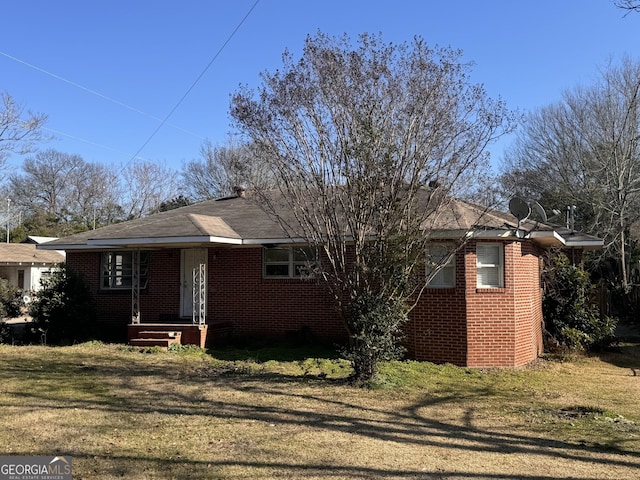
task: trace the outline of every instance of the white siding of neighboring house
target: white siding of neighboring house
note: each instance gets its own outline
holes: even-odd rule
[[[41,282],[42,277],[52,271],[52,267],[46,266],[42,267],[26,265],[22,265],[18,266],[0,266],[0,278],[4,278],[8,280],[10,284],[17,287],[21,287],[26,291],[36,291],[42,288]],[[24,271],[24,286],[20,285],[20,271]]]

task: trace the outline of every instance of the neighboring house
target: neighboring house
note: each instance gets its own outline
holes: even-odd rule
[[[66,250],[68,266],[85,276],[98,307],[98,324],[108,328],[112,339],[136,341],[157,329],[181,333],[181,342],[207,345],[224,341],[230,336],[286,336],[305,335],[337,341],[346,339],[346,331],[333,308],[333,304],[320,281],[304,276],[305,247],[286,236],[278,224],[249,199],[240,196],[208,201],[48,242],[38,248]],[[448,240],[468,238],[453,259],[436,275],[411,314],[405,330],[409,358],[477,367],[524,365],[532,361],[542,352],[541,266],[544,249],[560,246],[580,256],[584,249],[602,247],[602,240],[531,221],[517,222],[512,215],[489,211],[463,201],[453,201],[439,217],[437,240],[429,254],[437,257]]]
[[[41,287],[41,280],[43,276],[48,274],[59,264],[65,261],[65,254],[57,251],[37,250],[35,243],[0,243],[0,278],[5,278],[13,285],[27,292],[32,291],[38,291]]]

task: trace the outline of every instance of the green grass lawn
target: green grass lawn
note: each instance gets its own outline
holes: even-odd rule
[[[396,362],[385,365],[371,389],[348,386],[349,364],[317,350],[310,358],[301,350],[265,349],[203,352],[191,349],[176,352],[140,351],[121,346],[89,343],[70,347],[12,346],[0,345],[0,454],[73,456],[74,479],[175,479],[198,478],[262,479],[283,478],[328,479],[530,479],[638,479],[640,475],[640,344],[630,342],[607,354],[561,361],[542,360],[530,368],[478,370],[413,362]]]

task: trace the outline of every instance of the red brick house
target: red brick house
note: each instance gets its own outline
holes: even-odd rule
[[[304,246],[291,240],[274,221],[249,199],[233,197],[204,202],[56,240],[38,248],[66,250],[68,266],[85,277],[95,298],[99,313],[98,324],[108,328],[110,339],[135,341],[144,332],[169,329],[180,333],[182,343],[206,345],[224,341],[229,336],[281,336],[304,332],[317,338],[345,340],[346,332],[325,289],[319,282],[304,276]],[[603,246],[600,239],[530,221],[519,224],[512,215],[489,211],[463,201],[453,201],[439,218],[437,239],[442,243],[466,237],[464,245],[432,280],[406,324],[408,356],[415,359],[477,367],[522,365],[531,362],[542,352],[541,255],[545,249],[555,246],[577,251]],[[440,243],[434,243],[436,257]]]

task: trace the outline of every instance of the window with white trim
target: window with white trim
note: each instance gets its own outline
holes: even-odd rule
[[[102,253],[101,262],[101,288],[110,290],[125,289],[130,289],[132,286],[133,270],[133,251],[111,251]],[[140,288],[146,288],[148,278],[149,256],[149,252],[140,252]]]
[[[479,243],[476,245],[477,267],[477,288],[504,288],[504,251],[503,244],[499,243]]]
[[[316,254],[315,249],[308,247],[272,247],[263,249],[263,274],[265,278],[309,278],[312,274],[316,261]]]
[[[456,279],[455,276],[455,255],[454,251],[455,247],[453,244],[432,244],[427,247],[426,272],[428,278],[435,270],[439,269],[428,283],[428,288],[454,288]]]

